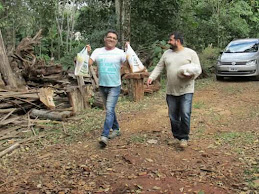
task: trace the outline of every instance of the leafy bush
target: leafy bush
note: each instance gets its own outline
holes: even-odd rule
[[[211,73],[214,73],[214,66],[217,62],[217,59],[221,50],[221,49],[216,47],[212,47],[212,45],[210,45],[204,49],[199,55],[200,61],[203,71],[204,74],[207,75],[211,75]]]
[[[159,40],[155,41],[152,45],[151,55],[152,61],[152,62],[150,67],[148,67],[148,71],[152,71],[155,67],[159,61],[165,51],[165,50],[169,49],[169,46],[166,41],[162,40],[164,41],[157,41]]]

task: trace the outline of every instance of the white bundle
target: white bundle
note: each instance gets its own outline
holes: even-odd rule
[[[80,53],[77,53],[76,62],[75,72],[74,72],[76,76],[87,76],[89,72],[88,67],[88,63],[89,57],[87,49],[84,47]]]
[[[145,67],[140,60],[130,45],[128,44],[127,46],[126,55],[128,62],[130,66],[132,72],[134,73],[138,72],[142,72],[144,69],[145,71]]]
[[[190,64],[182,65],[178,70],[177,75],[181,78],[185,78],[184,75],[189,76],[190,76],[194,75],[193,79],[195,79],[200,75],[201,71],[201,69],[199,65],[192,63],[188,63]]]

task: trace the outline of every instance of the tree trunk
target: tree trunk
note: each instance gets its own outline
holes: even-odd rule
[[[11,87],[12,89],[16,89],[17,87],[17,85],[15,77],[13,74],[12,70],[10,66],[10,64],[7,57],[4,42],[2,36],[1,29],[0,31],[0,73],[2,74],[2,78],[5,83],[5,85]]]
[[[119,38],[121,46],[124,47],[126,41],[130,41],[130,19],[131,5],[131,1],[129,0],[115,0],[115,6],[117,18],[117,27],[119,34]]]

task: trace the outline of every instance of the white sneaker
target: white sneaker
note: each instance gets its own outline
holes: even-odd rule
[[[121,135],[120,130],[113,130],[112,133],[107,137],[110,139],[112,139],[116,137]]]
[[[185,148],[188,147],[188,141],[184,139],[181,139],[180,142],[180,146],[181,148]]]

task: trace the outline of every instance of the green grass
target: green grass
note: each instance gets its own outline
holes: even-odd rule
[[[220,132],[216,134],[215,135],[215,139],[220,140],[222,144],[227,144],[236,145],[234,146],[238,147],[242,146],[241,147],[245,145],[249,145],[253,143],[256,139],[257,138],[253,133],[249,132]]]
[[[197,131],[196,129],[194,133],[197,138],[201,138],[204,134],[205,132],[205,128],[201,127],[197,129]]]
[[[198,101],[199,102],[194,102],[193,105],[194,110],[195,109],[199,109],[204,108],[205,104],[204,102]]]
[[[245,178],[246,182],[247,182],[249,187],[251,188],[249,189],[258,189],[258,186],[256,187],[253,181],[258,179],[258,177],[256,177],[256,174],[259,174],[259,169],[258,165],[255,165],[251,166],[251,167],[244,170],[244,173],[246,177]]]
[[[207,78],[201,79],[197,79],[195,82],[195,90],[199,90],[210,87],[214,87],[214,86],[216,83],[214,79],[212,78],[214,77],[209,77]]]
[[[143,143],[147,140],[146,139],[145,135],[132,135],[130,138],[131,142],[136,143]]]

